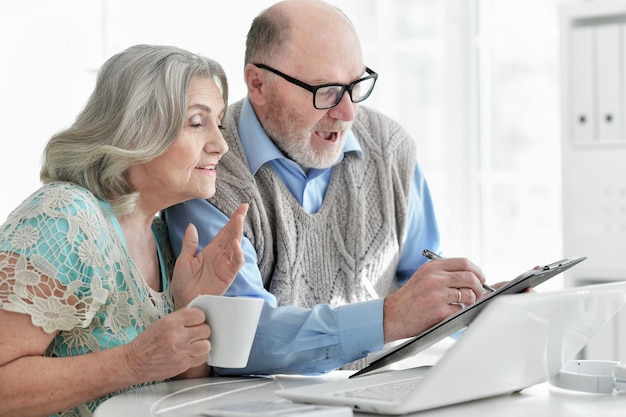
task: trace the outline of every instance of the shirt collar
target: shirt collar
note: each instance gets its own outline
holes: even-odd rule
[[[262,165],[272,160],[279,159],[287,159],[284,155],[268,136],[262,127],[247,97],[243,102],[238,127],[240,140],[247,158],[250,171],[254,175]],[[346,153],[351,152],[356,152],[361,158],[363,153],[359,143],[352,131],[348,130],[346,138],[343,153],[337,163],[341,161]]]

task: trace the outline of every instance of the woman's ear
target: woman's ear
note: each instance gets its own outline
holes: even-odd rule
[[[261,103],[265,100],[264,93],[265,74],[264,71],[252,64],[247,64],[244,70],[244,75],[248,92],[249,97],[252,102],[257,103]]]

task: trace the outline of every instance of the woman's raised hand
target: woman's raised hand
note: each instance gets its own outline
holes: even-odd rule
[[[175,264],[172,282],[172,291],[176,308],[180,308],[187,305],[191,300],[200,295],[205,294],[221,295],[228,289],[244,262],[244,255],[241,245],[243,230],[243,222],[248,209],[248,204],[242,204],[235,211],[228,222],[209,244],[196,254],[198,246],[198,232],[193,224],[188,225],[183,240],[180,254]]]

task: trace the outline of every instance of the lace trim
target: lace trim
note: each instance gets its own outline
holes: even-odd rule
[[[31,315],[32,323],[49,333],[59,332],[44,355],[51,356],[70,356],[88,353],[128,343],[149,325],[174,309],[172,296],[168,290],[156,292],[146,285],[137,268],[130,260],[107,212],[106,206],[85,189],[66,183],[52,183],[44,186],[28,198],[14,211],[0,228],[0,309]],[[80,408],[95,409],[101,398],[64,415],[82,415]]]

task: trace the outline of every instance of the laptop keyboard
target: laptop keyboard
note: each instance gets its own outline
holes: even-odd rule
[[[423,377],[409,379],[391,382],[348,390],[335,393],[334,395],[339,396],[353,398],[362,398],[394,402],[400,401],[418,385]]]

